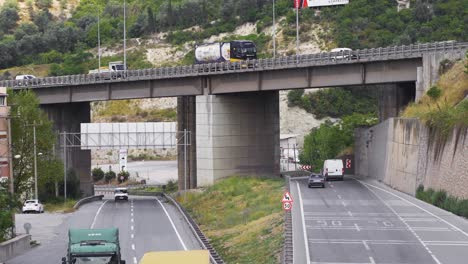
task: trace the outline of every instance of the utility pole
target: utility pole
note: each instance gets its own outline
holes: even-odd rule
[[[63,153],[64,159],[63,157],[64,169],[64,201],[68,200],[67,199],[67,156],[66,139],[66,135],[67,135],[65,131],[63,133]]]
[[[99,64],[98,69],[98,74],[100,74],[101,62],[101,55],[100,38],[100,11],[98,8],[98,60]]]
[[[124,0],[124,23],[123,27],[124,45],[123,50],[124,48],[124,65],[125,69],[124,70],[128,69],[127,68],[126,50],[126,0]]]
[[[34,119],[33,126],[33,144],[34,164],[34,171],[35,189],[35,199],[38,200],[38,195],[37,170],[37,161],[36,138],[36,122]]]
[[[296,2],[296,54],[298,60],[299,52],[299,8],[300,2],[299,0],[295,0]]]
[[[273,0],[273,25],[272,29],[273,33],[272,31],[273,39],[273,58],[276,58],[276,32],[275,15],[276,15],[275,12],[275,0]]]

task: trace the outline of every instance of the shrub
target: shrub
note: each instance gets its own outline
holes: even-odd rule
[[[107,183],[108,181],[108,183],[116,178],[116,173],[114,171],[110,170],[109,171],[105,173],[104,177],[106,181]]]
[[[427,94],[430,98],[434,100],[438,99],[441,95],[442,94],[442,90],[436,86],[432,86],[427,92]]]
[[[438,207],[442,207],[444,203],[447,196],[446,192],[442,190],[440,190],[435,192],[434,192],[431,197],[431,203],[436,206]]]
[[[172,193],[178,191],[178,182],[173,180],[169,180],[167,183],[166,187],[165,192],[170,193]]]
[[[130,175],[128,171],[123,171],[119,172],[117,179],[119,183],[122,183],[128,180]]]
[[[446,59],[444,59],[444,60],[440,62],[439,69],[439,75],[441,75],[445,73],[446,72],[451,69],[454,64],[454,62],[450,60]]]
[[[297,89],[289,91],[287,96],[288,100],[288,105],[291,106],[299,106],[301,102],[301,99],[304,93],[304,89]]]
[[[92,170],[92,175],[94,182],[97,182],[103,179],[104,178],[104,174],[105,174],[103,170],[99,167],[97,167]]]

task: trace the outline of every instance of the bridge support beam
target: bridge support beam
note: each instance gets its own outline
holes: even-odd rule
[[[196,111],[195,96],[182,96],[177,98],[177,121],[178,127],[177,144],[178,166],[178,184],[179,190],[191,189],[197,187],[197,165],[196,158],[197,160],[196,151]],[[185,129],[187,132],[187,141],[184,140],[184,134],[182,133]],[[183,146],[186,141],[188,143],[186,147]],[[185,155],[185,150],[187,151],[187,155]]]
[[[49,119],[53,121],[54,128],[58,133],[66,131],[67,132],[80,133],[80,123],[90,123],[90,102],[81,102],[83,103],[49,104],[40,106],[48,115]],[[94,194],[93,182],[91,175],[91,150],[82,150],[79,148],[67,148],[67,167],[74,169],[80,181],[80,189],[84,196],[89,196]],[[63,148],[58,149],[57,147],[58,154],[63,158]],[[57,142],[57,146],[61,146],[63,142]]]
[[[279,91],[263,91],[261,92],[253,92],[232,94],[197,96],[196,101],[196,118],[197,164],[198,186],[210,185],[221,178],[233,175],[272,175],[279,176],[280,164],[279,141]]]
[[[379,95],[378,99],[379,107],[379,121],[382,122],[389,118],[398,117],[400,112],[404,110],[404,109],[410,102],[414,102],[416,89],[415,83],[399,83],[397,84],[389,84],[379,85]]]

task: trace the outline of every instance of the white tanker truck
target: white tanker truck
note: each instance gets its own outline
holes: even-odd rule
[[[225,42],[221,42],[202,44],[196,46],[195,53],[195,63],[199,64],[221,62],[234,62],[257,59],[257,52],[255,44],[251,41],[245,40],[235,40],[237,41]]]

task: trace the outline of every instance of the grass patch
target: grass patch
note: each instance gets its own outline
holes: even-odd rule
[[[227,263],[280,263],[280,253],[282,249],[284,216],[280,203],[284,188],[284,179],[278,179],[234,176],[218,182],[201,193],[188,193],[178,198],[179,202],[186,208],[199,224],[201,228],[210,239],[212,244]]]
[[[49,202],[44,204],[44,210],[48,212],[55,213],[70,213],[75,211],[74,206],[76,204],[77,200],[71,199],[67,199],[67,201],[66,202],[59,200]]]
[[[439,190],[437,191],[431,188],[426,189],[425,191],[424,186],[420,185],[416,192],[416,198],[436,206],[445,210],[453,213],[459,216],[462,216],[468,218],[468,199],[459,199],[456,197],[449,195],[443,190]]]
[[[411,104],[406,108],[402,115],[404,117],[421,118],[429,127],[437,129],[441,132],[443,136],[447,136],[455,126],[459,126],[468,127],[468,104],[467,100],[462,101],[468,94],[468,74],[464,72],[465,68],[464,61],[460,61],[454,64],[452,68],[442,75],[437,85],[428,90],[427,94],[423,96],[419,102]]]
[[[93,120],[101,122],[173,122],[177,120],[177,113],[176,108],[150,109],[142,109],[139,105],[140,100],[136,99],[131,100],[116,100],[100,103],[95,105],[96,110],[93,114]]]

